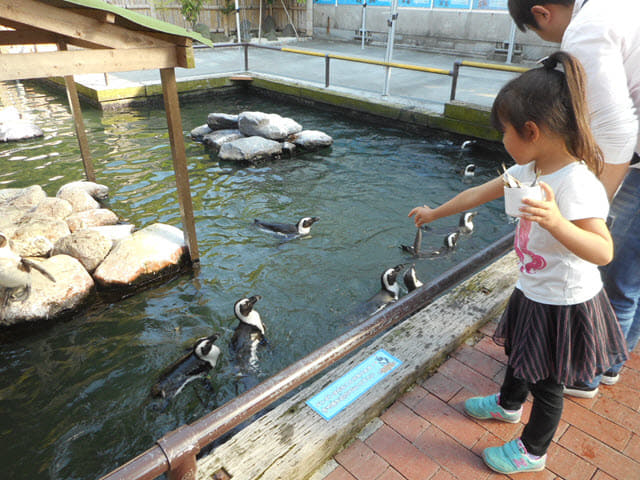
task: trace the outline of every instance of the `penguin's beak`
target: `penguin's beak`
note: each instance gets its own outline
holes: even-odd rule
[[[252,306],[260,300],[262,299],[262,296],[260,295],[256,295],[254,296],[253,296],[248,299],[250,305]]]
[[[320,218],[318,217],[311,217],[310,221],[311,221],[312,224],[320,220]]]

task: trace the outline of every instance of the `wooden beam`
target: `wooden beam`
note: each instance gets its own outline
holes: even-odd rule
[[[75,81],[72,75],[66,75],[64,78],[66,87],[67,95],[74,123],[84,168],[86,180],[93,182],[96,181],[95,173],[92,162],[81,108]],[[64,51],[68,47],[63,43],[59,43],[58,48]]]
[[[176,82],[175,72],[174,68],[162,68],[160,72],[171,147],[175,177],[185,240],[193,263],[199,263],[199,252],[197,243],[192,201],[187,166],[186,151],[182,126],[179,101]]]
[[[169,68],[186,66],[179,63],[175,46],[166,48],[114,49],[80,50],[0,55],[0,80],[13,80],[50,77],[96,73],[145,70],[163,68]]]
[[[132,48],[169,46],[174,44],[149,35],[142,31],[133,30],[113,24],[105,23],[90,16],[80,14],[65,8],[60,8],[34,0],[0,0],[0,25],[4,18],[28,27],[30,26],[80,40],[89,42],[105,48]]]
[[[48,32],[45,32],[37,30],[21,30],[19,31],[0,31],[0,45],[23,45],[46,44],[56,44],[60,39],[60,37]]]

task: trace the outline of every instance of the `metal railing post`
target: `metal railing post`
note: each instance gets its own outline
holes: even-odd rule
[[[244,71],[247,72],[249,71],[248,52],[249,48],[248,49],[249,45],[250,44],[246,43],[244,45]]]
[[[455,61],[453,66],[451,87],[450,100],[452,101],[455,99],[459,70],[461,63],[460,61]]]
[[[325,88],[328,88],[330,83],[330,57],[327,53],[327,55],[325,55]]]

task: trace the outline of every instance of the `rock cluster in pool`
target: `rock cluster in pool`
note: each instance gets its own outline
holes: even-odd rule
[[[101,204],[108,198],[108,187],[93,182],[80,181],[67,184],[59,189],[55,197],[49,197],[40,185],[23,188],[0,189],[0,232],[4,244],[0,249],[0,327],[38,320],[55,318],[73,311],[84,305],[95,289],[132,289],[179,269],[189,256],[182,231],[170,225],[156,223],[136,231],[135,225],[122,223],[115,213]],[[26,277],[29,288],[16,287],[14,279]],[[49,276],[28,265],[34,264],[47,272]]]
[[[255,162],[280,158],[284,156],[292,157],[299,152],[313,151],[331,146],[333,142],[333,138],[323,132],[315,130],[303,130],[302,126],[293,119],[270,113],[246,111],[236,115],[221,113],[210,113],[207,118],[207,123],[192,130],[191,135],[192,139],[199,142],[216,151],[220,160],[239,162]]]

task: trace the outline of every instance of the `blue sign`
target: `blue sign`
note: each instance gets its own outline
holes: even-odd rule
[[[470,0],[434,0],[434,7],[437,8],[460,9],[469,9],[470,4]]]
[[[399,366],[402,362],[383,350],[379,350],[341,377],[333,382],[306,402],[315,411],[326,420],[329,420],[373,386]]]
[[[473,4],[473,8],[477,10],[507,10],[508,8],[507,0],[474,0]]]

